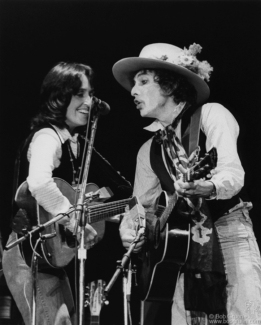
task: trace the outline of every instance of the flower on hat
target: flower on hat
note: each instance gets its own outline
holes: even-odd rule
[[[184,48],[183,52],[178,56],[179,60],[178,64],[183,67],[195,73],[204,80],[205,78],[208,82],[210,78],[210,74],[213,70],[213,67],[206,61],[204,61],[200,62],[196,57],[197,54],[201,52],[202,48],[199,44],[193,43],[195,44],[190,45],[188,49]]]

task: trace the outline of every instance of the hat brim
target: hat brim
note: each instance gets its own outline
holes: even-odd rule
[[[164,61],[159,61],[159,60],[143,58],[134,57],[130,57],[121,60],[115,63],[112,69],[115,78],[126,90],[131,91],[134,84],[133,78],[137,72],[143,69],[163,69],[170,70],[179,74],[185,77],[195,88],[197,92],[197,104],[203,104],[208,99],[210,92],[209,88],[205,81],[197,75],[189,70],[180,66]]]

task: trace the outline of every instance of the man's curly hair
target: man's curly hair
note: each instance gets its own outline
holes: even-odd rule
[[[196,90],[193,85],[186,80],[186,78],[179,75],[169,70],[159,69],[145,69],[141,71],[145,73],[148,72],[155,72],[154,78],[154,82],[158,83],[164,95],[171,96],[176,104],[178,104],[181,102],[185,102],[191,106],[195,104],[197,100],[197,94]]]

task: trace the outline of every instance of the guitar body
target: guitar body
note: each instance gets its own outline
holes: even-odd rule
[[[176,284],[180,269],[185,263],[188,255],[190,238],[190,233],[189,212],[184,210],[184,202],[186,208],[187,204],[174,193],[168,201],[168,205],[161,215],[146,214],[146,236],[147,240],[143,247],[139,286],[140,290],[140,296],[142,301],[151,301],[172,302]],[[215,168],[217,163],[217,149],[213,147],[204,157],[190,167],[188,172],[184,177],[186,181],[191,181],[205,177],[209,174],[211,170]]]
[[[163,301],[168,302],[172,301],[177,280],[181,266],[185,263],[189,247],[190,233],[188,223],[184,223],[184,221],[174,217],[175,216],[170,216],[168,222],[162,230],[160,230],[159,219],[154,216],[147,216],[146,221],[147,241],[144,245],[142,255],[142,264],[140,274],[139,289],[140,287],[140,296],[142,301]]]
[[[57,222],[45,228],[42,232],[43,235],[50,234],[56,232],[55,236],[46,240],[43,246],[44,253],[51,265],[55,267],[64,267],[72,260],[75,255],[75,247],[69,247],[65,239],[65,235],[63,233],[63,226]],[[43,224],[52,219],[53,215],[44,210],[36,201],[32,196],[30,191],[29,191],[27,182],[23,182],[19,187],[16,194],[15,200],[19,208],[25,209],[33,225],[39,224]],[[54,180],[63,195],[66,196],[72,205],[76,203],[78,196],[76,192],[69,183],[59,178],[54,178]],[[98,235],[98,241],[102,240],[105,230],[105,221],[103,220],[92,224]],[[97,185],[92,183],[86,185],[86,193],[95,192],[99,189]],[[94,202],[89,205],[98,204]],[[37,223],[37,215],[39,219]]]

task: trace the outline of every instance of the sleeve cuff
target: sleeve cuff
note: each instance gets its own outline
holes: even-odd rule
[[[213,189],[209,196],[210,197],[205,198],[208,200],[212,200],[217,198],[217,192],[216,187],[213,181],[209,180],[207,180],[213,184]]]

